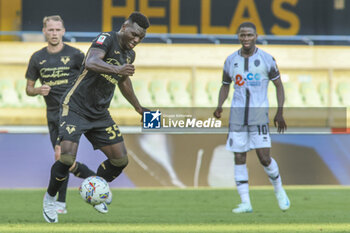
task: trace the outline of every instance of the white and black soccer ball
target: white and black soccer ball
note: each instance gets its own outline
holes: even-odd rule
[[[92,205],[96,205],[106,201],[110,194],[110,191],[109,186],[105,179],[101,177],[97,176],[90,176],[84,180],[79,188],[80,195],[81,195],[84,200],[88,203]]]

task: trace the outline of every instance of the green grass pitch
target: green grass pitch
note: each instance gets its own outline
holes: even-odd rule
[[[161,233],[176,232],[190,233],[194,232],[203,233],[237,232],[248,233],[264,232],[268,233],[275,232],[307,233],[320,232],[350,232],[350,188],[337,186],[287,186],[286,189],[292,204],[291,209],[286,212],[280,212],[271,187],[252,187],[250,192],[254,212],[250,214],[232,214],[231,209],[240,202],[236,190],[228,189],[212,189],[208,188],[186,189],[113,189],[113,201],[109,208],[109,213],[105,215],[100,214],[82,200],[77,189],[70,189],[67,196],[68,214],[59,216],[59,224],[47,224],[42,217],[42,199],[45,191],[41,189],[32,190],[24,189],[0,190],[0,232],[30,232],[37,233],[60,232],[68,233],[73,232],[141,232],[157,232]]]

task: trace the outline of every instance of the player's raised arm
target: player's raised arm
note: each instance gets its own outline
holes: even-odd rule
[[[278,106],[277,112],[274,119],[274,125],[279,128],[276,130],[280,133],[283,133],[287,128],[287,126],[283,117],[283,108],[285,97],[284,90],[282,82],[280,78],[277,79],[272,81],[276,87],[276,91]]]
[[[99,73],[103,73],[107,74],[109,73],[114,74],[118,74],[122,75],[131,76],[134,74],[135,70],[134,66],[131,64],[126,64],[119,66],[110,64],[104,61],[103,60],[106,54],[107,53],[103,50],[98,48],[91,48],[88,53],[85,62],[85,66],[87,70],[91,70],[96,72]]]

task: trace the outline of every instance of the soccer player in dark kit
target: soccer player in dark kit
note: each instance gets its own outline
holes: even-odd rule
[[[65,32],[64,23],[61,17],[57,15],[44,17],[43,22],[43,33],[47,41],[47,46],[34,53],[31,58],[25,76],[27,80],[26,91],[27,95],[32,96],[40,95],[44,96],[47,108],[47,119],[51,143],[55,151],[55,160],[58,160],[60,156],[60,147],[57,143],[59,127],[59,116],[60,100],[65,92],[73,83],[79,73],[84,58],[84,54],[80,50],[63,43],[62,39]],[[58,196],[56,204],[56,211],[61,214],[67,213],[66,206],[66,194],[68,182],[68,175],[58,192]],[[94,174],[86,165],[77,162],[71,165],[70,171],[74,173],[78,177],[85,178]],[[35,87],[35,83],[39,79],[42,85],[39,87]]]
[[[69,168],[75,162],[79,141],[83,133],[91,143],[95,149],[99,149],[106,155],[107,159],[98,167],[97,175],[103,177],[106,181],[110,182],[119,176],[128,163],[127,151],[121,134],[116,124],[111,117],[108,109],[114,93],[115,87],[117,85],[122,94],[130,103],[141,116],[146,109],[141,106],[134,92],[130,78],[136,70],[132,64],[135,59],[135,53],[132,49],[140,43],[146,34],[146,30],[149,26],[149,22],[146,16],[138,12],[133,12],[123,24],[119,31],[103,32],[94,39],[85,59],[83,68],[74,85],[66,94],[62,100],[62,104],[59,135],[61,148],[61,157],[52,165],[50,182],[43,201],[43,213],[44,217],[47,222],[58,222],[58,217],[56,211],[54,211],[54,197],[61,186],[64,178],[67,177]]]

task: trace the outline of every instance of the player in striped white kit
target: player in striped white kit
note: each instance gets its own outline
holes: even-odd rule
[[[224,64],[222,85],[219,94],[219,98],[218,105],[214,113],[215,118],[220,118],[223,111],[222,106],[228,95],[231,83],[234,82],[234,95],[232,100],[230,116],[230,128],[226,146],[227,150],[234,152],[235,158],[235,178],[237,189],[242,201],[237,208],[231,210],[235,213],[248,213],[253,211],[249,196],[248,175],[246,164],[246,155],[249,150],[255,149],[259,159],[274,188],[275,193],[280,209],[284,211],[290,208],[290,202],[288,196],[283,188],[278,166],[276,162],[270,155],[271,141],[269,133],[268,118],[268,101],[267,94],[269,81],[272,81],[276,88],[278,108],[274,121],[279,133],[283,133],[287,128],[283,115],[284,91],[279,72],[276,62],[271,55],[256,47],[257,34],[255,25],[250,22],[245,22],[240,25],[238,29],[238,37],[242,46],[239,50],[228,56]]]

